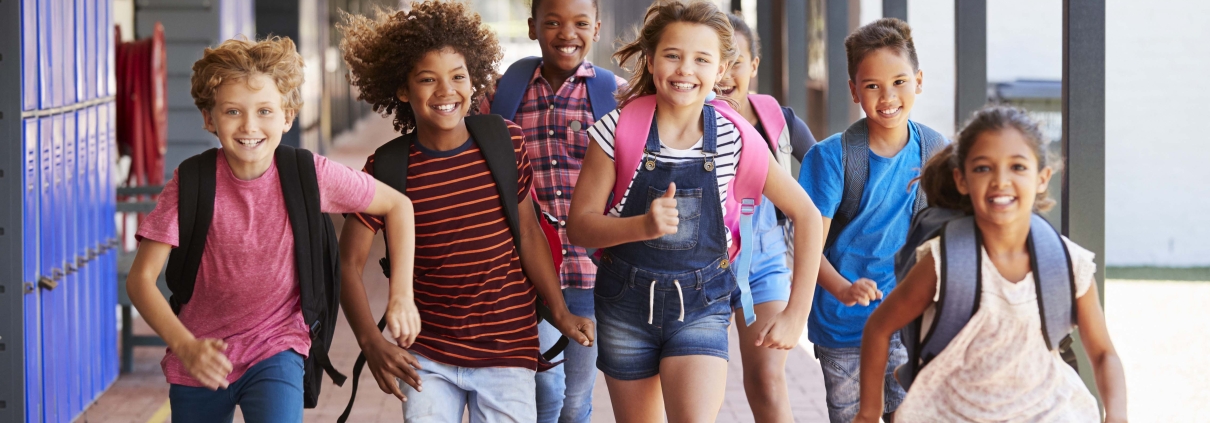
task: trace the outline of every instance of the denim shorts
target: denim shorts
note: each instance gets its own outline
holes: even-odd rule
[[[824,377],[827,403],[830,422],[851,422],[858,413],[860,404],[860,347],[827,348],[816,345],[813,350],[820,363]],[[893,370],[907,362],[907,353],[898,333],[895,333],[889,343],[888,359],[884,377],[884,413],[893,413],[904,400],[906,393],[894,377]]]
[[[703,355],[728,359],[728,327],[731,314],[730,301],[732,292],[736,287],[736,280],[727,261],[721,258],[700,270],[675,274],[659,273],[636,267],[611,256],[606,256],[599,268],[594,290],[598,349],[597,367],[608,376],[620,380],[638,380],[657,375],[661,359],[674,356]]]
[[[754,305],[775,301],[788,301],[791,293],[791,273],[787,263],[788,259],[787,250],[782,236],[770,236],[761,238],[762,245],[756,250],[758,254],[753,258],[750,269],[750,285]],[[740,292],[738,288],[732,292],[731,309],[741,309]]]

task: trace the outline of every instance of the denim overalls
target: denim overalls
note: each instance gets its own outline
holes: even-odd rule
[[[731,293],[736,287],[736,279],[729,261],[722,207],[713,157],[717,155],[716,118],[713,106],[705,105],[703,111],[703,157],[674,164],[656,161],[651,153],[646,153],[634,178],[620,217],[642,216],[647,213],[651,201],[664,195],[670,182],[676,182],[676,200],[680,219],[677,233],[646,241],[623,244],[604,250],[594,290],[599,346],[598,368],[611,377],[621,380],[636,380],[658,375],[660,360],[666,356],[707,355],[727,359]],[[645,148],[647,152],[661,151],[657,126],[653,118]]]

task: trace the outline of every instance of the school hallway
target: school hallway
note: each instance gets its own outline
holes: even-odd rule
[[[105,422],[171,422],[167,403],[168,389],[159,363],[163,355],[163,347],[141,347],[135,349],[133,372],[121,376],[115,384],[78,418],[78,422],[100,423]],[[793,411],[797,422],[827,422],[822,375],[804,334],[802,343],[792,351],[787,366],[787,377]],[[353,130],[337,138],[334,147],[324,153],[327,157],[359,170],[366,158],[378,146],[396,136],[389,121],[372,115],[357,124]],[[383,422],[402,421],[402,415],[398,400],[380,391],[368,369],[362,374],[357,402],[349,418],[350,422]],[[732,327],[728,381],[724,404],[718,418],[718,422],[752,422],[753,418],[744,393],[736,330]],[[353,382],[347,380],[344,387],[337,387],[325,378],[326,383],[322,391],[318,409],[305,411],[305,422],[335,422],[346,406]],[[339,320],[330,356],[336,368],[350,377],[353,364],[360,350],[342,312]],[[378,317],[385,310],[387,295],[386,279],[374,258],[368,262],[364,274],[373,314]],[[603,376],[598,376],[594,394],[593,422],[613,422],[614,418]],[[384,256],[383,238],[377,236],[370,254],[372,258]],[[135,318],[134,322],[135,334],[149,334],[153,333],[141,318]],[[332,216],[338,229],[344,221],[340,216]],[[236,422],[243,421],[240,413],[236,411]]]

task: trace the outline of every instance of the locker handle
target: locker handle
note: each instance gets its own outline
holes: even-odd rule
[[[56,282],[56,284],[64,278],[65,274],[63,270],[58,268],[51,268],[51,278],[53,282]]]
[[[27,282],[26,281],[23,285],[23,290],[25,294],[29,294],[34,292],[36,288],[35,283]]]
[[[56,288],[58,284],[57,282],[45,276],[40,276],[38,280],[38,287],[47,290],[52,290]]]
[[[86,251],[85,261],[91,261],[97,257],[97,252],[92,247],[88,247],[87,246]]]
[[[78,255],[77,257],[76,255],[76,261],[75,265],[77,269],[77,270],[84,267],[88,261],[87,257]]]
[[[64,268],[64,274],[67,275],[71,275],[76,273],[77,269],[76,265],[75,264],[71,262],[66,262]]]

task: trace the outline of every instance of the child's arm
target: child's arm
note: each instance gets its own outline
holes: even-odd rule
[[[523,270],[551,311],[554,321],[550,323],[571,339],[586,347],[591,346],[595,338],[594,325],[590,319],[571,314],[565,304],[561,290],[561,285],[549,253],[550,247],[544,233],[538,223],[538,216],[531,198],[527,194],[519,204],[519,217],[522,227],[522,250],[521,260]]]
[[[595,140],[590,142],[572,198],[568,217],[567,234],[572,244],[587,248],[605,248],[627,243],[654,239],[667,234],[675,233],[678,221],[675,199],[669,198],[674,192],[674,185],[666,196],[653,201],[647,215],[622,218],[603,215],[616,179],[614,163]]]
[[[384,216],[384,232],[390,252],[391,269],[388,305],[386,314],[388,331],[401,347],[407,348],[412,344],[420,331],[421,323],[414,301],[413,282],[413,272],[415,244],[414,214],[412,204],[408,198],[394,189],[379,181],[375,181],[375,191],[374,196],[365,212],[373,215]]]
[[[1078,326],[1082,343],[1093,367],[1097,386],[1105,408],[1105,422],[1127,422],[1126,395],[1126,387],[1122,364],[1110,338],[1099,301],[1097,286],[1093,283],[1083,296],[1077,300]]]
[[[132,303],[152,329],[163,339],[170,349],[182,362],[189,373],[206,387],[212,390],[228,387],[227,377],[232,370],[232,365],[223,352],[228,347],[226,343],[218,339],[196,339],[190,331],[183,325],[156,286],[156,281],[172,249],[171,245],[144,238],[140,243],[126,283],[127,291]]]
[[[878,422],[884,409],[883,398],[883,391],[890,339],[894,333],[921,315],[931,303],[936,293],[937,276],[933,257],[927,256],[918,262],[911,270],[903,283],[892,291],[866,322],[862,337],[860,363],[860,411],[854,422]]]
[[[764,188],[764,195],[776,205],[785,205],[778,208],[794,223],[794,251],[802,253],[795,255],[791,294],[787,306],[781,313],[766,320],[758,335],[756,345],[780,349],[790,349],[797,345],[811,308],[820,262],[817,258],[822,257],[823,243],[821,214],[810,198],[782,167],[771,165],[776,163],[770,153],[770,164]],[[749,243],[755,240],[742,240]]]
[[[857,304],[868,306],[869,302],[883,297],[883,293],[878,288],[875,282],[867,278],[860,278],[855,282],[849,282],[847,278],[840,274],[827,258],[821,254],[821,261],[819,270],[818,284],[848,307]],[[823,236],[826,241],[833,218],[822,217]]]
[[[402,401],[407,399],[393,378],[398,378],[419,391],[422,382],[415,370],[421,368],[415,358],[404,349],[386,340],[378,329],[372,316],[362,277],[375,232],[362,223],[353,215],[348,215],[341,231],[340,241],[341,279],[341,306],[358,343],[365,355],[371,372],[382,391],[394,395]]]

